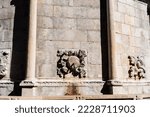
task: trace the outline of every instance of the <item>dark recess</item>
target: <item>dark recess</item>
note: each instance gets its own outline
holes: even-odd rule
[[[101,4],[100,2],[101,6],[100,7],[101,25],[101,39],[102,55],[102,73],[103,81],[106,81],[101,91],[104,94],[112,94],[112,87],[108,85],[107,86],[107,81],[108,81],[110,76],[109,75],[109,66],[110,68],[109,63],[109,44],[107,43],[109,43],[108,39],[109,41],[108,36],[108,24],[107,9],[107,0],[100,0]]]
[[[16,96],[20,96],[21,94],[21,87],[19,85],[21,81],[25,79],[26,74],[27,58],[27,52],[28,38],[29,14],[29,0],[12,0],[10,3],[10,5],[14,5],[15,7],[14,25],[13,34],[13,44],[12,53],[11,68],[10,75],[11,79],[14,83],[14,88],[12,92],[10,93],[11,97],[12,95]]]

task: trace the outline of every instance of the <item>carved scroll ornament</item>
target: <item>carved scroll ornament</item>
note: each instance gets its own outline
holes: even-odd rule
[[[8,58],[8,52],[4,51],[0,51],[0,78],[2,78],[7,74],[7,70]]]
[[[86,56],[86,52],[84,50],[74,51],[71,50],[67,51],[68,50],[64,51],[58,50],[57,52],[57,56],[59,60],[58,59],[57,66],[57,74],[59,77],[66,78],[64,77],[68,74],[72,74],[73,77],[77,77],[82,78],[86,77],[86,72],[84,68],[85,64],[85,60],[84,60]]]
[[[128,56],[129,62],[129,66],[130,64],[128,72],[129,76],[129,78],[136,79],[134,80],[139,79],[139,80],[145,78],[145,72],[146,74],[145,68],[144,61],[143,63],[142,57],[139,56],[135,58],[136,57],[130,56]]]

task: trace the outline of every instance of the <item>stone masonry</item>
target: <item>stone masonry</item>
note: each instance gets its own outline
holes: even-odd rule
[[[87,96],[91,95],[93,96],[107,94],[150,94],[150,90],[149,86],[150,80],[150,33],[149,4],[148,0],[0,0],[0,74],[0,95],[6,96],[10,95],[29,96],[58,96],[83,95]],[[108,75],[104,75],[106,72]]]
[[[44,2],[44,0],[40,0],[39,2],[38,0],[38,17],[37,50],[37,77],[40,78],[49,77],[54,78],[59,80],[58,76],[57,75],[56,69],[57,65],[57,51],[61,49],[65,50],[77,50],[82,49],[87,51],[86,65],[87,76],[88,78],[92,78],[101,79],[102,75],[101,72],[101,68],[102,62],[101,64],[100,41],[100,10],[99,6],[100,4],[99,0],[86,0],[86,3],[81,0],[56,0],[49,2]],[[53,72],[47,72],[47,68],[48,69]]]

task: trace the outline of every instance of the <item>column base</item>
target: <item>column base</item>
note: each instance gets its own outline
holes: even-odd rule
[[[22,88],[22,96],[36,96],[36,91],[37,87],[36,86],[36,82],[31,80],[25,80],[21,82],[20,85]]]

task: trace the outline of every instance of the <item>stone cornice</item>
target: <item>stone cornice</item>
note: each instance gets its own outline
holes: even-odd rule
[[[144,2],[148,4],[147,11],[148,15],[150,15],[150,0],[138,0]]]

